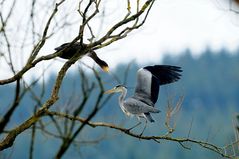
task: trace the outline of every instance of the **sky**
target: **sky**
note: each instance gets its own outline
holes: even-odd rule
[[[184,50],[188,48],[191,49],[194,56],[198,56],[202,51],[208,47],[212,48],[214,50],[218,50],[224,47],[232,51],[237,49],[239,44],[239,24],[237,15],[231,12],[227,11],[227,7],[217,1],[213,0],[161,0],[156,2],[144,26],[134,34],[121,41],[116,44],[106,48],[106,53],[102,52],[102,57],[108,61],[113,65],[123,61],[118,59],[123,59],[128,62],[133,59],[141,63],[150,63],[158,62],[166,54],[179,54]],[[115,56],[109,56],[113,54]]]
[[[111,71],[120,63],[128,63],[133,60],[135,60],[142,64],[159,64],[165,54],[179,55],[186,49],[190,49],[196,58],[205,49],[209,47],[213,50],[220,50],[221,48],[225,48],[231,51],[237,50],[239,45],[239,16],[230,11],[229,10],[229,6],[228,1],[210,0],[156,0],[156,1],[143,27],[131,33],[125,38],[111,45],[97,51],[98,56],[99,56],[109,64]],[[40,53],[42,55],[53,52],[55,47],[65,42],[71,41],[75,35],[75,31],[71,30],[68,33],[60,38],[52,38],[50,42],[46,44]],[[125,1],[113,0],[107,2],[109,12],[108,15],[113,15],[104,23],[111,23],[118,20],[122,15],[119,8],[125,8],[125,3],[120,3]],[[52,72],[58,72],[64,61],[60,60],[56,60],[50,70]],[[36,67],[29,73],[25,76],[31,76],[35,74],[40,74],[37,70],[48,66],[49,62]],[[1,73],[1,77],[9,77],[8,71],[2,67],[0,69]],[[93,61],[87,56],[80,60],[89,64],[93,64]],[[73,18],[77,12],[75,8],[65,9],[65,11],[71,12]],[[21,5],[18,11],[24,11]],[[29,55],[26,54],[26,60]],[[18,60],[18,58],[14,58],[14,60]],[[15,25],[13,21],[12,25]]]

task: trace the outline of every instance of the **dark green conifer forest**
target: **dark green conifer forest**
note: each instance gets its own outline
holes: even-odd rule
[[[199,57],[193,57],[190,50],[186,50],[177,57],[166,56],[163,60],[156,63],[152,63],[138,64],[133,62],[129,65],[120,65],[111,71],[111,75],[100,73],[102,81],[107,88],[111,88],[116,84],[125,82],[129,89],[129,94],[133,93],[135,80],[136,70],[146,65],[163,64],[167,64],[181,66],[183,71],[181,80],[176,83],[161,87],[159,99],[156,105],[162,112],[154,115],[156,123],[148,124],[145,135],[163,135],[168,132],[164,124],[168,101],[175,104],[182,95],[184,98],[180,112],[175,120],[176,122],[176,128],[172,135],[178,137],[185,137],[189,136],[192,138],[210,142],[223,147],[224,145],[226,153],[232,153],[232,148],[226,146],[231,144],[235,139],[234,127],[233,122],[237,113],[239,113],[239,55],[237,51],[232,53],[224,49],[216,52],[207,48]],[[160,145],[151,141],[143,141],[123,134],[111,129],[100,127],[93,128],[86,126],[77,139],[80,141],[72,145],[63,157],[66,158],[93,158],[97,159],[114,158],[134,159],[155,158],[169,158],[200,159],[204,158],[217,159],[221,157],[217,154],[204,148],[199,148],[191,143],[185,144],[186,148],[190,146],[191,150],[184,148],[179,144],[166,141],[161,141]],[[60,111],[68,110],[69,114],[82,100],[82,94],[77,92],[81,89],[80,76],[80,72],[76,72],[67,74],[63,82],[60,94],[60,99],[55,105],[53,109]],[[137,118],[128,118],[122,113],[118,104],[118,95],[114,95],[102,108],[92,120],[113,123],[125,127],[129,127],[133,125],[137,122]],[[48,158],[52,156],[56,153],[54,147],[59,144],[59,140],[57,140],[49,134],[36,131],[36,141],[34,158]],[[31,130],[27,130],[16,139],[14,146],[1,152],[0,158],[27,158],[29,153],[26,153],[30,146],[30,140]],[[29,94],[24,97],[16,111],[8,127],[16,125],[26,119],[34,108],[33,105],[38,106],[33,94]],[[14,87],[11,84],[0,87],[0,113],[9,105],[13,97],[12,94]],[[44,83],[44,92],[43,101],[48,98],[56,76],[53,73],[50,78]],[[81,116],[88,113],[92,108],[93,100],[89,100],[82,111]],[[36,84],[33,88],[38,95],[41,93],[42,85]],[[95,99],[97,95],[97,88],[89,95],[91,99]],[[91,81],[95,80],[92,74],[88,73],[85,78]],[[139,133],[143,126],[139,127],[132,131]],[[124,76],[126,67],[129,67],[127,77]],[[56,131],[50,124],[48,129],[52,131]],[[114,72],[119,78],[117,82],[114,78]],[[53,122],[48,119],[42,119],[46,122]],[[238,146],[235,146],[235,151],[238,151]],[[62,119],[65,124],[66,120]]]

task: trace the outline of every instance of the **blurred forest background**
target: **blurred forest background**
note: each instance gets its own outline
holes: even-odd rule
[[[156,105],[162,112],[153,116],[157,122],[147,125],[145,135],[163,135],[168,131],[164,125],[167,106],[167,101],[171,99],[176,102],[179,97],[183,95],[184,99],[180,113],[177,118],[177,124],[175,132],[171,135],[179,137],[186,137],[190,134],[190,137],[214,143],[219,146],[228,145],[235,141],[235,137],[233,121],[237,112],[239,112],[239,52],[229,52],[225,49],[215,52],[208,48],[199,57],[192,57],[190,50],[186,50],[178,56],[168,56],[164,57],[163,61],[155,64],[167,64],[181,66],[183,70],[182,79],[176,83],[167,86],[161,87],[159,99]],[[180,144],[164,141],[160,144],[150,141],[142,141],[131,137],[110,129],[100,127],[93,128],[86,126],[79,136],[79,143],[75,142],[65,154],[63,158],[93,158],[97,159],[114,158],[134,159],[155,158],[171,158],[198,159],[202,158],[219,159],[219,155],[208,150],[189,145],[192,149],[188,150],[181,147]],[[79,72],[70,72],[65,78],[59,95],[60,99],[55,105],[54,109],[61,111],[66,110],[71,111],[73,106],[78,104],[83,95],[78,93],[81,88],[80,77]],[[111,71],[111,76],[101,72],[102,82],[108,88],[112,88],[115,84],[124,82],[125,70],[129,70],[125,83],[129,89],[129,94],[133,93],[136,74],[137,69],[146,65],[138,65],[135,61],[128,65],[120,65],[115,69]],[[125,117],[118,106],[117,99],[118,95],[114,95],[109,101],[92,120],[95,121],[103,121],[130,127],[136,123],[138,119]],[[54,156],[56,150],[52,148],[59,144],[59,141],[49,134],[36,131],[36,143],[34,153],[34,158],[48,158]],[[28,158],[28,150],[30,146],[30,142],[31,128],[22,134],[17,138],[13,147],[5,150],[0,153],[0,158]],[[10,124],[7,125],[11,127],[20,123],[26,119],[33,111],[32,105],[38,105],[33,94],[26,94],[15,112]],[[6,108],[10,104],[14,97],[15,87],[11,84],[0,87],[0,117]],[[50,95],[56,77],[53,73],[50,78],[43,83],[37,83],[32,89],[34,93],[40,93],[35,95],[40,97],[41,90],[44,86],[44,95],[41,101],[45,101]],[[91,100],[88,100],[81,114],[83,117],[92,107]],[[89,73],[85,76],[89,81],[94,80],[93,75]],[[97,88],[90,94],[90,98],[96,98]],[[120,77],[117,83],[114,77],[115,72]],[[132,131],[136,132],[142,130],[142,125]],[[56,131],[50,126],[51,133]],[[231,153],[231,148],[228,146],[228,153]],[[64,122],[67,127],[67,119]],[[153,65],[152,63],[147,65]]]

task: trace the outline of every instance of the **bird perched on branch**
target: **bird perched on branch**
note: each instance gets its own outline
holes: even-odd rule
[[[163,85],[175,82],[179,80],[181,75],[180,72],[182,72],[181,67],[166,65],[156,65],[152,66],[147,66],[143,68],[140,68],[137,72],[137,82],[134,95],[133,96],[126,99],[125,99],[127,92],[127,87],[122,85],[115,86],[114,88],[109,90],[104,93],[108,94],[118,92],[122,93],[119,97],[119,103],[120,107],[124,113],[128,116],[136,116],[140,121],[140,117],[145,118],[146,120],[144,128],[141,134],[141,136],[144,131],[147,123],[147,121],[154,122],[154,120],[151,115],[150,113],[159,113],[160,111],[154,107],[155,103],[157,102],[159,91],[160,86]],[[141,122],[136,125],[136,126],[140,124]],[[134,127],[130,128],[131,129]]]
[[[58,56],[65,59],[70,59],[72,57],[77,53],[80,53],[81,50],[84,49],[85,44],[75,43],[70,46],[70,43],[65,43],[60,46],[54,49],[57,51],[63,51],[61,55]],[[99,58],[96,53],[92,50],[90,50],[86,55],[90,57],[101,67],[103,71],[108,72],[109,72],[109,67],[107,63]],[[82,47],[83,45],[83,49]]]

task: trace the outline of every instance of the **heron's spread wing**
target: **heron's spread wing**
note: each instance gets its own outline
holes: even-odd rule
[[[159,89],[159,84],[157,84],[157,83],[159,81],[155,80],[152,81],[152,79],[156,78],[147,70],[143,68],[142,68],[138,70],[137,75],[137,82],[135,90],[135,94],[134,97],[141,101],[143,101],[147,103],[149,105],[153,105],[156,101],[154,102],[152,97],[152,93],[151,87],[157,96]],[[154,87],[151,86],[154,85]],[[155,81],[156,83],[154,83]]]
[[[156,103],[158,98],[159,90],[160,85],[162,85],[174,82],[180,79],[180,75],[181,76],[179,72],[182,72],[181,68],[176,66],[162,65],[155,65],[153,66],[147,66],[138,70],[137,75],[137,81],[134,98],[136,98],[141,101],[143,101],[150,105],[152,105]]]
[[[175,82],[179,80],[181,75],[180,72],[182,72],[181,67],[176,66],[164,65],[156,65],[152,66],[147,66],[143,68],[151,72],[153,75],[154,76],[159,80],[159,84],[162,85],[171,83]]]

